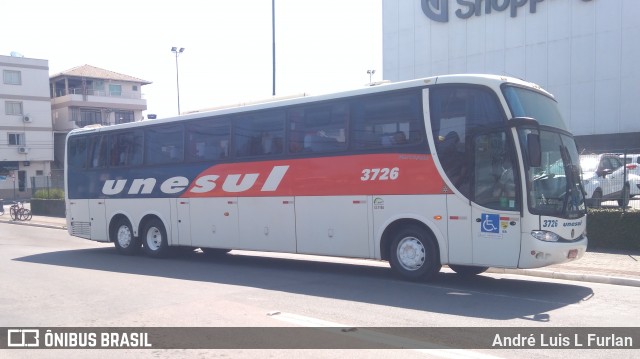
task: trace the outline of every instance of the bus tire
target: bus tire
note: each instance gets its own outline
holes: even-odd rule
[[[110,235],[110,239],[114,244],[116,249],[120,254],[127,255],[133,255],[139,253],[141,246],[139,238],[135,237],[133,233],[132,227],[129,221],[125,219],[120,219],[116,221],[113,227]]]
[[[449,264],[448,266],[457,274],[464,277],[474,276],[482,273],[488,270],[488,267],[479,266],[459,265]]]
[[[438,248],[434,237],[422,227],[411,225],[412,226],[403,227],[395,233],[391,243],[389,263],[392,269],[403,278],[414,281],[419,280],[431,280],[439,272],[441,265],[439,258]]]
[[[162,221],[156,218],[147,221],[144,226],[141,235],[144,252],[147,256],[157,258],[165,257],[169,254],[170,250],[168,245],[167,234],[165,227]]]

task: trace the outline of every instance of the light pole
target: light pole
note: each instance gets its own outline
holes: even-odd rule
[[[179,81],[178,60],[178,55],[182,53],[186,49],[184,48],[171,47],[171,51],[176,54],[175,55],[176,73],[177,93],[178,113],[179,116],[181,114],[180,107],[180,100]]]
[[[272,0],[272,77],[273,75],[272,84],[272,96],[276,96],[276,57],[275,22],[275,0]]]
[[[369,85],[370,84],[371,86],[372,81],[372,77],[374,73],[375,75],[375,70],[367,70],[367,74],[369,75],[370,79]]]

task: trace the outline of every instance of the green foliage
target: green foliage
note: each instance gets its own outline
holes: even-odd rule
[[[51,188],[53,189],[41,189],[36,191],[33,197],[33,198],[40,199],[64,199],[64,190],[56,188]]]
[[[600,209],[589,209],[587,223],[587,234],[589,242],[589,248],[599,248],[629,250],[640,250],[640,211],[629,210],[625,212],[617,208],[602,208]]]

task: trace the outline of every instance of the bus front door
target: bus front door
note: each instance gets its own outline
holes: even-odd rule
[[[504,129],[496,131],[475,135],[473,141],[474,152],[471,211],[471,233],[473,240],[473,264],[481,266],[508,267],[517,267],[520,251],[521,225],[519,208],[520,204],[517,195],[513,169],[517,168],[514,160],[515,150],[511,144]]]

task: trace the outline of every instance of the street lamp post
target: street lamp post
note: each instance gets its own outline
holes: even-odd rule
[[[276,96],[276,50],[275,27],[275,0],[272,0],[272,77],[273,75],[272,84],[272,96]]]
[[[182,53],[185,49],[186,48],[182,48],[172,47],[171,50],[175,55],[176,73],[177,93],[177,97],[178,115],[182,114],[181,113],[180,108],[180,99],[179,80],[178,59],[178,55]]]

